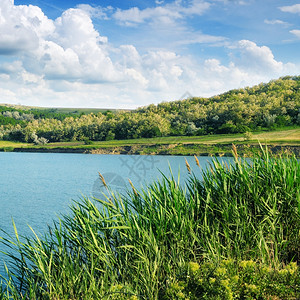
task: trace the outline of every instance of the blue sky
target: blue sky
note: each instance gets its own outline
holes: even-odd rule
[[[96,0],[91,1],[21,0],[0,0],[0,103],[20,103],[26,105],[76,107],[135,108],[149,104],[180,99],[187,92],[194,96],[211,96],[235,88],[250,86],[286,75],[300,75],[300,1],[278,0],[141,0],[126,1]]]

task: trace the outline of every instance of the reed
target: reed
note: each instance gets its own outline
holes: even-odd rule
[[[42,238],[33,232],[33,237],[19,237],[16,227],[14,236],[3,235],[1,242],[13,250],[8,254],[7,278],[0,292],[0,299],[163,299],[170,282],[191,260],[200,263],[210,261],[216,264],[224,259],[243,260],[253,260],[275,268],[293,261],[299,263],[300,243],[300,167],[296,157],[270,157],[267,150],[263,149],[261,155],[249,160],[239,158],[234,148],[235,159],[227,165],[216,158],[207,170],[202,170],[196,158],[195,171],[189,164],[190,180],[183,185],[171,175],[142,189],[134,188],[125,195],[117,195],[111,190],[101,199],[83,199],[74,203],[70,208],[70,213],[55,221]],[[105,182],[103,176],[99,174],[101,180]]]

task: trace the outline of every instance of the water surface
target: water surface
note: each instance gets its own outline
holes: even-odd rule
[[[201,174],[193,157],[173,156],[148,156],[126,155],[98,155],[76,154],[42,153],[8,153],[0,152],[0,228],[13,235],[12,218],[14,221],[20,235],[31,235],[29,225],[38,233],[43,233],[52,222],[59,215],[68,213],[72,199],[79,200],[82,195],[89,196],[103,197],[101,192],[106,192],[99,178],[98,172],[100,172],[111,187],[121,193],[125,192],[128,187],[128,178],[132,181],[137,188],[162,177],[160,171],[170,175],[170,167],[176,179],[180,170],[181,181],[185,180],[188,174],[185,164],[185,157],[197,174]],[[204,169],[211,158],[205,157],[199,157],[200,163]],[[0,254],[0,274],[3,264],[3,255]],[[6,250],[0,244],[0,251]]]

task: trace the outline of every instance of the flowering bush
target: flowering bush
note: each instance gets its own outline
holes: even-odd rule
[[[175,280],[169,283],[164,295],[163,299],[182,299],[186,300],[201,299],[218,299],[222,300],[241,299],[300,299],[300,273],[299,268],[296,263],[291,263],[278,269],[255,262],[251,260],[238,262],[233,260],[223,260],[221,263],[207,262],[199,264],[195,262],[188,263],[178,274]]]

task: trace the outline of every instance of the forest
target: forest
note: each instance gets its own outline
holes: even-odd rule
[[[91,113],[85,113],[77,111],[69,112],[58,112],[54,109],[23,108],[10,106],[0,106],[0,140],[26,142],[32,142],[36,144],[45,144],[49,142],[80,141],[91,141],[118,140],[138,138],[146,138],[168,136],[198,136],[219,133],[242,133],[265,130],[272,130],[283,127],[300,126],[300,76],[287,76],[251,87],[231,90],[223,94],[208,98],[196,97],[188,99],[169,102],[163,102],[157,105],[153,104],[130,111],[107,111]]]

